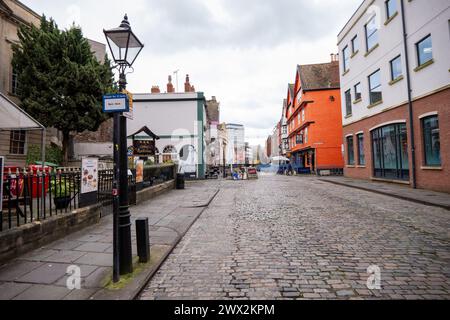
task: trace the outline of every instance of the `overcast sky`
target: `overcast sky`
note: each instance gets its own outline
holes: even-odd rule
[[[179,88],[183,89],[184,78],[188,73],[197,91],[203,91],[208,99],[214,95],[221,103],[221,121],[245,124],[247,141],[253,144],[264,144],[265,139],[281,116],[282,101],[286,96],[288,82],[293,82],[297,64],[321,63],[330,61],[330,53],[337,53],[337,35],[363,0],[108,0],[79,0],[71,1],[49,0],[22,0],[32,9],[55,19],[60,28],[66,28],[74,22],[82,27],[85,37],[105,43],[102,30],[118,26],[127,12],[133,30],[146,46],[134,66],[136,71],[128,76],[128,90],[137,93],[149,92],[152,85],[158,85],[165,91],[168,75],[179,69]]]

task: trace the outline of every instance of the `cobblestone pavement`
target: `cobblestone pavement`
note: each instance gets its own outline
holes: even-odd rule
[[[311,177],[262,176],[258,181],[222,182],[220,193],[176,248],[142,294],[141,299],[373,299],[450,299],[450,212],[444,209],[423,205],[360,190],[330,184]],[[375,264],[381,269],[381,290],[367,288],[368,277],[367,268]]]

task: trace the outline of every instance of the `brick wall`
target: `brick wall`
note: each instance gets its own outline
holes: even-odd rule
[[[417,187],[421,188],[450,193],[450,89],[448,88],[439,92],[417,100],[413,102],[415,144],[416,148],[416,167]],[[369,179],[373,176],[372,151],[370,129],[383,123],[395,120],[406,120],[408,135],[409,161],[409,167],[412,168],[411,142],[411,131],[409,125],[408,105],[406,104],[394,109],[383,112],[374,116],[357,122],[344,127],[345,164],[348,163],[347,149],[345,137],[350,134],[354,134],[354,139],[355,161],[357,162],[357,143],[355,134],[362,131],[364,134],[364,149],[366,161],[366,166],[362,167],[358,167],[357,163],[352,167],[346,166],[343,173],[348,177],[364,179]],[[424,162],[423,142],[421,124],[419,117],[423,114],[438,111],[440,134],[441,160],[442,164],[441,169],[435,170],[428,170],[423,168]]]

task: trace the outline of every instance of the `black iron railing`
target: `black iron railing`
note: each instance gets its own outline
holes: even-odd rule
[[[45,172],[26,170],[6,173],[3,178],[3,205],[0,211],[0,232],[18,227],[25,224],[43,220],[53,216],[72,212],[80,206],[79,200],[81,185],[81,171],[77,169],[71,169],[67,171],[50,169]],[[98,170],[98,185],[97,202],[103,206],[102,214],[106,215],[112,213],[112,205],[113,169]],[[143,177],[143,187],[153,186],[174,179],[174,165],[159,165],[144,168]],[[133,168],[129,177],[129,192],[130,204],[136,204],[136,172]]]

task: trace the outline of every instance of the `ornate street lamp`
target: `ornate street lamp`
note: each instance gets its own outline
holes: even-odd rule
[[[114,208],[114,281],[119,281],[119,274],[127,274],[133,272],[132,259],[131,224],[129,208],[128,185],[127,130],[127,123],[126,117],[122,114],[114,113],[114,171],[113,194],[114,200],[113,204]],[[142,50],[144,46],[132,31],[126,14],[124,19],[119,27],[109,30],[103,30],[114,60],[119,71],[119,89],[122,93],[126,88],[126,76],[125,72],[127,68],[131,68],[137,57]]]

